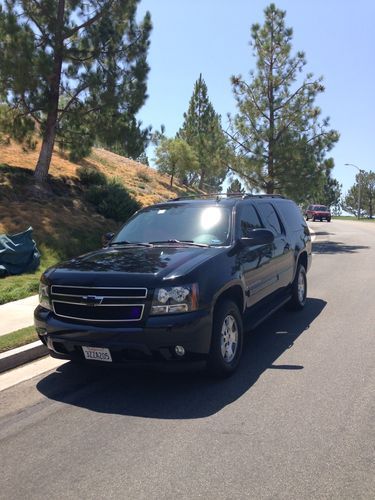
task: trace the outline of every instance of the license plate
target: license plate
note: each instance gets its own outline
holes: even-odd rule
[[[108,362],[112,362],[111,354],[109,350],[110,349],[105,348],[93,347],[82,346],[83,351],[84,355],[87,360],[94,360]]]

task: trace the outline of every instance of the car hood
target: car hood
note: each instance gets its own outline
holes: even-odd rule
[[[187,274],[207,260],[222,252],[222,248],[210,247],[158,246],[150,247],[110,247],[86,254],[62,263],[49,269],[46,273],[46,277],[56,283],[69,281],[71,284],[78,283],[82,285],[96,283],[98,274],[100,274],[100,281],[102,285],[108,281],[113,287],[117,284],[124,284],[124,281],[135,284],[142,284],[146,278],[150,284],[157,281],[176,278]]]

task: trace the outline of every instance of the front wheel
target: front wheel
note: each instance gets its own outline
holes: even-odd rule
[[[305,267],[299,263],[295,277],[292,284],[292,295],[290,300],[287,304],[287,308],[290,310],[301,310],[305,307],[307,292],[307,279]]]
[[[216,305],[214,313],[211,346],[208,361],[208,370],[216,376],[224,377],[229,376],[237,369],[241,357],[243,345],[243,326],[241,314],[236,304],[229,300],[224,300]]]

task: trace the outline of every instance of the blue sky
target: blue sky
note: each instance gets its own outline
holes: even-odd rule
[[[235,114],[236,110],[230,82],[231,75],[238,74],[248,77],[249,71],[256,66],[249,46],[251,25],[255,22],[263,22],[263,10],[271,2],[260,0],[141,0],[139,14],[150,11],[154,27],[151,37],[151,46],[148,59],[151,67],[148,84],[149,97],[139,116],[143,123],[158,128],[164,123],[167,136],[173,136],[180,127],[192,93],[194,84],[201,72],[207,84],[209,96],[217,112],[222,115],[222,122],[225,127],[227,113]],[[373,96],[375,75],[374,38],[375,0],[280,0],[276,2],[277,7],[287,11],[286,24],[294,29],[293,51],[304,50],[307,61],[306,70],[317,76],[323,75],[326,91],[317,101],[322,110],[322,117],[330,116],[331,126],[341,133],[340,141],[329,154],[335,161],[334,177],[342,183],[345,193],[355,181],[356,169],[347,166],[343,163],[352,163],[365,170],[375,170],[373,159],[375,102]]]

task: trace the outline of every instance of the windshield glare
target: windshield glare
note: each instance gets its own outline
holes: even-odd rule
[[[124,226],[112,241],[112,243],[128,242],[130,243],[145,242],[166,242],[170,240],[186,241],[199,244],[216,245],[226,245],[229,243],[230,225],[230,210],[224,207],[204,205],[177,204],[152,207],[141,211]]]

